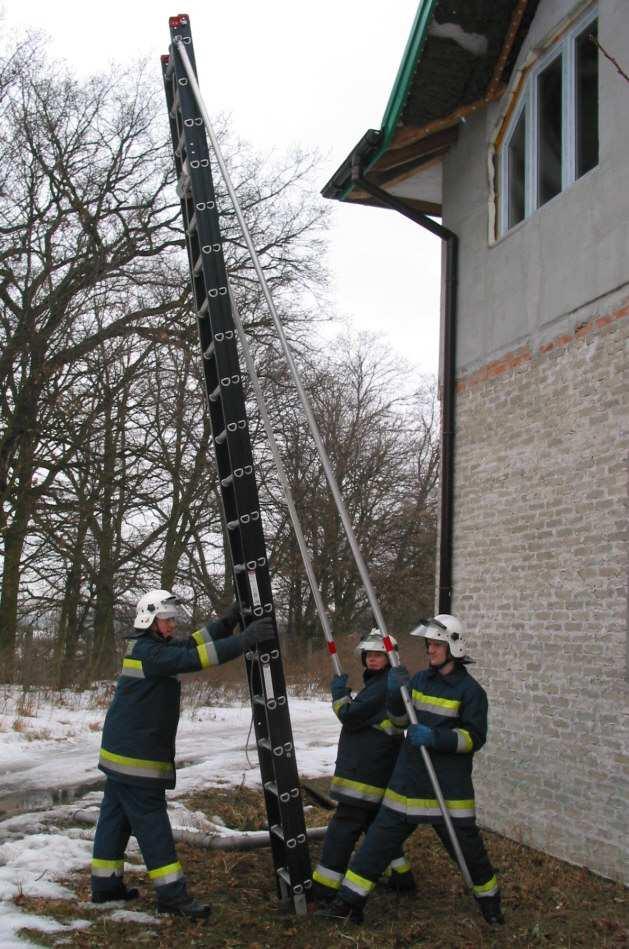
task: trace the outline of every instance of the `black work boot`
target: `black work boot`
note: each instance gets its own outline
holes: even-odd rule
[[[504,925],[505,920],[501,910],[501,899],[499,893],[489,897],[476,898],[477,903],[482,914],[486,922],[491,926],[500,925]]]
[[[209,903],[203,903],[186,893],[185,895],[168,899],[166,897],[157,900],[157,912],[161,913],[184,917],[191,919],[207,919],[211,912],[211,907]]]
[[[115,888],[106,891],[98,892],[92,892],[92,903],[99,904],[116,901],[129,901],[139,897],[139,892],[137,888],[130,888],[129,890],[121,880]]]
[[[322,884],[317,881],[313,881],[311,892],[311,899],[319,906],[326,906],[333,901],[338,891]]]
[[[411,895],[416,894],[417,890],[417,886],[412,872],[409,871],[404,873],[399,873],[393,872],[387,881],[388,888],[393,892],[398,894]]]
[[[337,895],[331,902],[315,911],[314,915],[320,917],[333,920],[348,921],[358,925],[364,922],[363,906],[347,903],[341,896]]]

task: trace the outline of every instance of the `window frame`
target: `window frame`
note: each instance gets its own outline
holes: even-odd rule
[[[594,6],[570,26],[566,31],[535,63],[530,69],[509,120],[500,146],[496,168],[499,183],[498,202],[498,240],[522,224],[539,209],[553,202],[576,181],[577,134],[576,107],[577,92],[576,58],[576,40],[599,16],[598,6]],[[562,97],[561,120],[562,160],[561,190],[543,204],[539,203],[539,101],[538,92],[540,75],[555,59],[562,57]],[[513,225],[509,225],[510,208],[509,147],[520,118],[525,113],[524,216],[522,220]]]

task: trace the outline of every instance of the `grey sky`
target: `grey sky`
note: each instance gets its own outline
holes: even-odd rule
[[[178,7],[164,0],[116,0],[88,5],[70,0],[5,0],[0,6],[6,31],[39,29],[50,35],[52,55],[67,59],[79,75],[142,57],[155,62],[156,82],[161,85],[159,55],[168,51],[168,16],[184,12],[190,15],[201,88],[210,112],[230,114],[237,134],[262,152],[275,148],[279,153],[292,145],[319,149],[323,157],[316,186],[319,191],[367,128],[379,128],[419,0],[397,0],[385,7],[373,0],[319,0],[315,5],[295,0],[203,0],[191,0]],[[440,242],[393,212],[335,204],[330,243],[330,261],[337,310],[358,328],[384,332],[391,346],[424,372],[436,373],[439,302]]]

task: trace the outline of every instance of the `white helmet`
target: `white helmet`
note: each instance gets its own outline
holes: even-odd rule
[[[453,658],[461,659],[465,656],[464,627],[460,619],[450,614],[439,614],[433,618],[420,623],[416,628],[411,631],[410,635],[446,642]]]
[[[384,638],[382,633],[378,628],[374,628],[362,638],[355,649],[356,655],[370,651],[377,652],[387,652],[384,642]],[[397,641],[394,637],[389,636],[390,642],[395,650],[398,646]]]
[[[168,590],[151,590],[140,598],[137,604],[134,628],[143,629],[149,628],[156,617],[165,618],[175,618],[178,614],[179,599]]]

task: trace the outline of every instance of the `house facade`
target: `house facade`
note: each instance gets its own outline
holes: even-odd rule
[[[490,738],[476,765],[479,821],[485,826],[611,878],[628,880],[627,842],[629,774],[627,739],[628,644],[627,509],[629,262],[629,5],[626,1],[502,0],[463,4],[422,2],[381,129],[357,145],[365,178],[415,212],[437,215],[458,240],[451,554],[451,609],[464,619],[477,672],[491,699]],[[359,203],[380,203],[351,183],[352,154],[323,191],[326,196]]]

